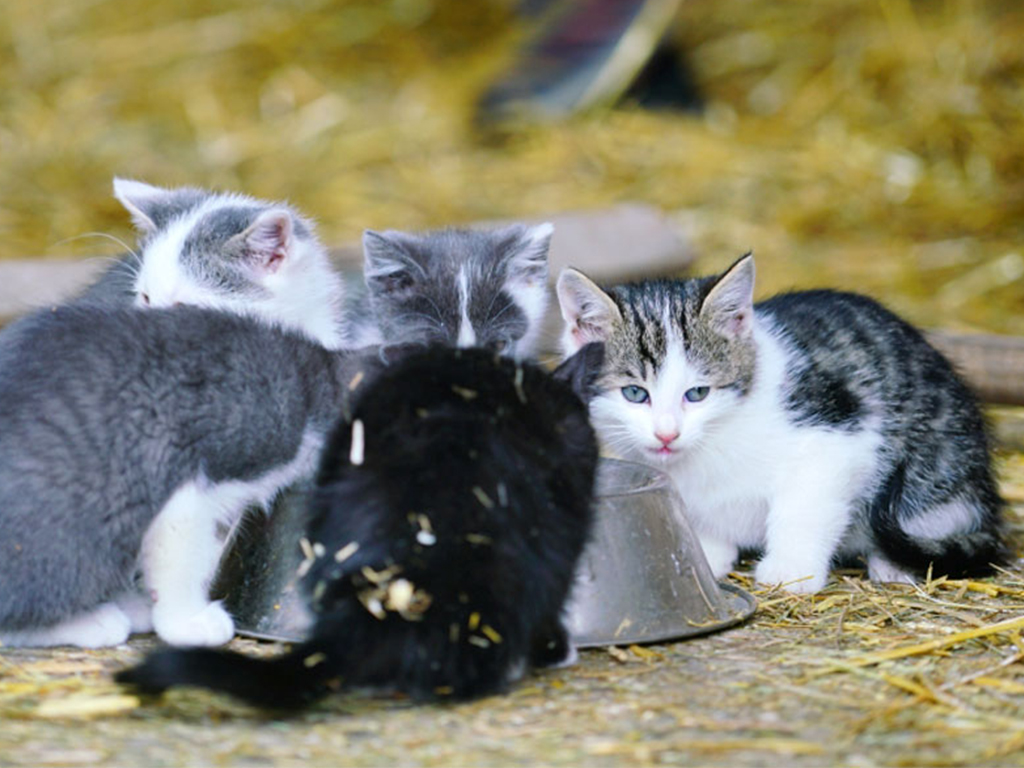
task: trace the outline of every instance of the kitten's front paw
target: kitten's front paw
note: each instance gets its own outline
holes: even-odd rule
[[[153,602],[149,597],[136,590],[131,590],[121,595],[115,600],[116,604],[129,619],[131,632],[136,633],[145,633],[153,631]]]
[[[733,545],[716,539],[700,537],[701,548],[715,578],[720,579],[725,577],[732,571],[739,554],[738,546]]]
[[[98,648],[120,645],[128,639],[130,624],[127,617],[114,603],[104,603],[92,610],[69,618],[58,624],[47,627],[11,632],[0,632],[0,643],[7,646],[46,647],[69,645],[87,648]]]
[[[828,572],[817,570],[809,566],[802,566],[797,563],[784,562],[780,559],[767,557],[756,566],[755,577],[757,583],[767,586],[780,586],[789,592],[807,594],[818,592],[827,584]]]
[[[234,634],[234,626],[232,618],[218,602],[208,604],[199,612],[188,615],[163,611],[158,604],[153,614],[154,627],[159,637],[168,644],[178,646],[220,646],[230,641]]]

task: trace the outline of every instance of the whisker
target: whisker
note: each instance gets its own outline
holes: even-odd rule
[[[139,254],[130,246],[118,237],[102,232],[88,232],[82,234],[63,239],[55,243],[53,247],[58,247],[84,238],[93,237],[106,238],[116,243],[126,250],[141,265],[142,260]]]

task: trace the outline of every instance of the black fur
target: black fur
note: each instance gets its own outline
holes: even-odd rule
[[[522,668],[564,660],[570,648],[560,614],[592,522],[591,500],[598,449],[583,403],[567,382],[586,394],[604,358],[602,345],[588,345],[550,376],[536,365],[515,363],[485,351],[436,348],[413,354],[380,376],[337,428],[322,461],[308,538],[325,547],[302,582],[317,619],[310,639],[270,662],[210,650],[161,651],[117,678],[145,692],[158,692],[175,685],[195,685],[228,692],[263,707],[295,709],[343,685],[396,689],[418,700],[467,699],[501,692]],[[350,463],[354,420],[365,428],[365,460],[359,465]],[[334,556],[354,542],[359,547],[339,563]]]

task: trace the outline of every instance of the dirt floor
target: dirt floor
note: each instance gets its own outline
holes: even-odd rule
[[[340,694],[291,719],[277,719],[224,697],[193,690],[173,691],[161,699],[141,700],[113,685],[110,675],[156,645],[150,637],[135,639],[127,646],[106,650],[7,650],[0,658],[0,766],[131,765],[153,766],[424,765],[660,765],[664,764],[817,766],[1024,765],[1024,566],[1020,561],[1000,576],[982,581],[935,581],[917,587],[873,585],[855,571],[838,573],[826,591],[811,597],[759,592],[760,609],[745,626],[675,644],[584,651],[576,667],[531,675],[506,695],[469,704],[421,706],[359,692]],[[1002,458],[1003,490],[1013,503],[1014,540],[1020,541],[1024,507],[1024,455],[1008,454]],[[254,654],[274,654],[281,646],[236,638],[234,648]],[[732,578],[749,589],[751,585],[742,572]]]

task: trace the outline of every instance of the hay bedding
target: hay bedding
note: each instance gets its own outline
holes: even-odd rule
[[[326,242],[350,240],[364,227],[417,227],[643,200],[670,210],[713,270],[750,245],[757,249],[762,293],[793,286],[830,285],[869,291],[924,326],[1024,333],[1021,235],[1024,165],[1024,9],[1012,0],[928,2],[839,0],[794,4],[745,0],[686,0],[674,35],[688,51],[709,105],[701,119],[622,108],[523,133],[497,146],[479,142],[466,127],[475,95],[518,38],[506,3],[445,4],[422,0],[279,5],[226,3],[213,15],[204,3],[151,2],[128,15],[115,3],[9,1],[0,10],[0,257],[110,253],[94,241],[60,242],[96,229],[129,239],[124,213],[109,198],[109,178],[116,172],[166,183],[201,183],[290,200],[319,218]],[[919,765],[1024,764],[1024,568],[1020,564],[983,581],[934,580],[918,587],[872,585],[856,573],[840,573],[819,596],[762,593],[758,616],[742,628],[681,644],[585,652],[578,667],[531,676],[506,696],[462,706],[424,707],[354,694],[332,698],[295,720],[276,724],[230,700],[189,690],[144,703],[111,685],[109,675],[153,645],[152,639],[133,640],[128,651],[14,650],[0,654],[0,765],[527,764]],[[999,459],[1016,543],[1024,526],[1024,455],[1008,452]],[[1020,449],[1020,412],[999,411],[998,432]],[[273,646],[236,639],[236,649],[273,654]]]

